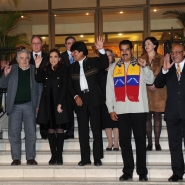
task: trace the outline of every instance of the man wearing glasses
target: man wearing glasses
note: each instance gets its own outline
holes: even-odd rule
[[[38,56],[38,58],[42,58],[41,66],[42,70],[45,66],[47,62],[47,54],[46,54],[43,52],[42,51],[43,42],[42,44],[42,38],[36,35],[34,35],[33,37],[32,35],[31,41],[31,45],[32,49],[30,63],[31,64],[35,65],[35,60]]]
[[[62,61],[63,61],[66,67],[68,67],[72,64],[74,63],[74,59],[72,55],[72,52],[70,51],[71,47],[76,41],[76,40],[73,36],[69,36],[65,38],[65,41],[66,51],[61,54]],[[74,98],[72,97],[68,94],[69,107],[70,113],[70,123],[69,127],[65,133],[64,139],[73,139],[74,137]]]
[[[167,86],[167,98],[165,112],[164,117],[166,121],[168,134],[170,152],[171,154],[171,165],[173,173],[171,177],[167,181],[178,181],[183,179],[184,169],[184,163],[182,147],[182,138],[185,137],[185,130],[184,132],[185,126],[185,70],[184,66],[185,60],[184,58],[185,54],[185,47],[181,44],[175,44],[172,48],[171,53],[166,55],[164,58],[164,63],[163,67],[161,71],[156,78],[155,83],[154,81],[155,86],[159,88],[165,85]],[[170,54],[172,61],[174,62],[170,63]]]
[[[46,66],[48,59],[48,55],[46,53],[42,52],[42,48],[43,44],[42,42],[42,38],[36,35],[34,35],[33,37],[32,35],[31,42],[32,52],[30,52],[31,57],[30,62],[30,64],[35,65],[35,62],[36,58],[41,59],[42,59],[42,61],[40,65],[42,70],[43,68],[44,70],[45,65]],[[45,124],[39,123],[40,125],[40,130],[41,138],[43,139],[47,139],[47,126],[46,128]],[[40,84],[40,89],[38,90],[42,91],[42,84]],[[38,110],[38,108],[36,112],[37,114]]]

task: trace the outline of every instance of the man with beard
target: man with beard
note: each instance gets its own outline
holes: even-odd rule
[[[107,78],[106,95],[106,104],[112,120],[114,121],[118,121],[119,137],[119,143],[122,150],[122,156],[124,164],[123,171],[123,175],[119,179],[120,181],[124,181],[129,179],[133,177],[134,163],[133,154],[131,142],[133,132],[135,140],[136,146],[136,171],[139,176],[140,181],[148,181],[147,174],[148,172],[146,166],[146,121],[148,109],[148,101],[147,97],[146,84],[153,84],[154,78],[153,73],[147,65],[145,60],[141,59],[139,61],[133,57],[133,46],[131,41],[127,40],[124,40],[119,43],[119,46],[121,57],[119,61],[112,64],[109,69]]]

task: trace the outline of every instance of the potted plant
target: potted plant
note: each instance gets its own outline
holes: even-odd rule
[[[172,10],[174,11],[168,10],[170,11],[166,11],[162,14],[165,15],[173,15],[174,16],[180,21],[181,25],[183,28],[184,33],[182,34],[176,33],[175,34],[180,37],[182,43],[185,47],[185,38],[184,34],[185,34],[185,12],[184,11]],[[172,27],[172,31],[173,33],[173,29]]]
[[[4,61],[9,61],[11,58],[12,53],[12,49],[18,46],[23,45],[29,45],[29,41],[28,41],[26,33],[21,33],[15,34],[16,26],[18,22],[22,20],[21,17],[23,15],[22,13],[18,11],[4,10],[5,11],[0,11],[0,57],[1,63],[7,63]],[[29,18],[28,16],[24,15],[24,17]]]

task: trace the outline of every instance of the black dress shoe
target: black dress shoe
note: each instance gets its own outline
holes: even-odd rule
[[[139,181],[148,181],[148,179],[147,175],[142,174],[140,175],[139,176]]]
[[[49,162],[49,165],[55,165],[57,162],[56,158],[52,156]]]
[[[101,166],[102,165],[102,161],[99,159],[94,159],[94,165],[97,166]]]
[[[80,161],[78,164],[78,166],[83,166],[92,164],[91,163],[91,161],[83,162],[85,161]]]
[[[133,174],[125,173],[121,176],[120,176],[119,180],[121,181],[125,181],[131,179],[133,176]]]
[[[74,139],[74,135],[70,135],[70,136],[65,134],[64,137],[65,140],[70,139]]]
[[[152,151],[152,145],[148,145],[146,148],[147,151]]]
[[[171,182],[176,182],[180,180],[183,180],[183,177],[175,174],[174,174],[167,180]]]
[[[21,165],[21,161],[19,160],[13,160],[11,164],[12,165]]]
[[[113,148],[113,151],[119,151],[119,148]]]
[[[160,145],[159,143],[159,145],[155,145],[156,151],[161,151],[162,149]]]
[[[107,146],[106,151],[112,151],[112,147],[110,148],[109,149]]]
[[[31,160],[27,160],[27,165],[38,165],[38,163],[33,159],[29,159]]]
[[[57,165],[63,165],[63,157],[61,156],[57,158]]]

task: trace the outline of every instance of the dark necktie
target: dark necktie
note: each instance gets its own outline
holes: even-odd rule
[[[35,60],[37,58],[38,54],[35,54]]]

